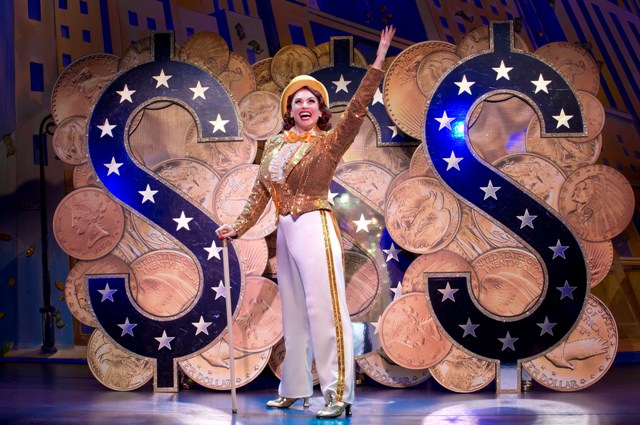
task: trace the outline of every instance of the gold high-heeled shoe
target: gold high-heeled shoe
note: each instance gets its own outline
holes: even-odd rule
[[[269,400],[266,404],[267,407],[280,408],[288,408],[292,406],[300,398],[291,398],[279,396],[278,398],[273,400]],[[309,407],[309,397],[305,397],[303,400],[303,407]]]
[[[334,401],[332,397],[329,397],[329,401],[326,402],[325,407],[320,410],[316,413],[317,418],[335,418],[341,416],[344,411],[345,416],[351,416],[351,404],[339,401]]]

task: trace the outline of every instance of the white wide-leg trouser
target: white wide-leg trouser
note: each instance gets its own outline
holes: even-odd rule
[[[354,376],[353,343],[350,317],[346,303],[342,250],[330,211],[319,210],[306,213],[294,220],[291,215],[279,217],[277,236],[277,267],[278,283],[281,299],[284,334],[286,351],[278,395],[291,398],[299,398],[311,396],[313,392],[312,362],[314,355],[322,393],[326,401],[331,396],[335,401],[354,402]]]

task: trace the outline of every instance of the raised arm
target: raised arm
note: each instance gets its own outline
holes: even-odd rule
[[[382,30],[380,40],[377,51],[376,58],[372,66],[373,67],[378,69],[382,69],[383,64],[391,42],[396,31],[396,28],[391,25],[386,27]]]

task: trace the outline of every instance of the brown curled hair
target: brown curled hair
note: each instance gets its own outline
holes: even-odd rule
[[[314,89],[307,86],[304,86],[299,89],[296,92],[302,89],[307,89],[318,99],[319,105],[319,109],[322,114],[317,123],[318,128],[323,131],[327,131],[331,129],[332,125],[330,121],[332,114],[321,93]],[[291,114],[293,96],[296,94],[294,93],[287,97],[287,110],[283,117],[283,126],[285,130],[289,130],[295,126],[295,121]]]

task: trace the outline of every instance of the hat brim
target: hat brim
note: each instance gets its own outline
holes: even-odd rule
[[[291,80],[291,81],[283,91],[281,97],[281,115],[283,118],[287,111],[287,100],[289,96],[295,93],[302,88],[306,86],[319,92],[322,96],[326,105],[329,106],[329,98],[327,89],[321,82],[310,76],[306,75],[300,75]]]

